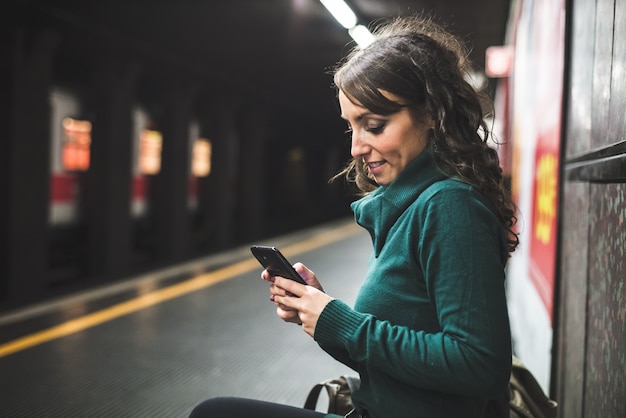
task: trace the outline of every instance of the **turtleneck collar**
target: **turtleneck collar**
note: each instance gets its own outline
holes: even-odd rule
[[[439,172],[434,163],[430,149],[427,149],[408,164],[393,182],[386,186],[380,186],[370,194],[350,204],[355,216],[355,221],[369,232],[373,242],[375,256],[378,256],[385,242],[389,230],[401,215],[417,198],[422,192],[432,184],[445,178],[443,174]]]

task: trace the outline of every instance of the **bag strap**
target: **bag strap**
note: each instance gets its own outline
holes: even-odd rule
[[[336,401],[336,396],[339,390],[339,385],[331,382],[332,378],[328,380],[317,384],[316,383],[310,391],[305,402],[304,409],[315,410],[318,402],[320,393],[323,387],[325,388],[328,395],[329,401],[329,410],[334,410],[335,406],[334,404]]]
[[[315,410],[317,403],[322,387],[325,385],[321,383],[317,383],[319,384],[314,385],[312,389],[310,391],[305,402],[304,407],[305,409],[314,410]]]

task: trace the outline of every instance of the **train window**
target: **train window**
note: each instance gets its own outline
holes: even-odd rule
[[[87,171],[90,163],[90,155],[91,133],[92,126],[90,122],[85,120],[78,120],[71,118],[65,118],[62,123],[63,131],[62,165],[65,171]]]
[[[140,140],[139,159],[139,165],[140,173],[146,175],[153,175],[159,173],[161,166],[162,136],[161,132],[153,130],[146,129],[141,132]]]
[[[90,164],[91,122],[79,119],[75,116],[82,114],[81,104],[79,96],[73,92],[64,88],[56,86],[51,89],[49,98],[51,115],[50,124],[50,189],[48,221],[51,226],[66,226],[78,224],[81,220],[81,202],[83,198],[81,175],[89,169]]]
[[[192,152],[192,174],[197,177],[205,177],[209,175],[211,171],[212,144],[208,139],[200,138],[194,142]]]

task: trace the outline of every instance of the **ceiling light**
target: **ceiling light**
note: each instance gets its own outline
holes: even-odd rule
[[[357,25],[349,29],[348,31],[350,35],[360,48],[364,48],[371,44],[375,39],[373,35],[365,26],[361,25]]]
[[[342,0],[320,0],[321,2],[328,10],[339,23],[347,29],[355,27],[357,20],[356,16],[347,4]]]

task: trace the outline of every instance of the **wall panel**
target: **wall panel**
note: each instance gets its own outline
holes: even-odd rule
[[[626,364],[626,290],[624,286],[626,279],[626,259],[625,255],[626,241],[626,184],[592,184],[591,189],[590,240],[589,263],[589,283],[587,337],[587,351],[585,397],[585,417],[622,418],[626,408],[626,386],[625,382]]]
[[[611,63],[613,55],[613,30],[614,0],[597,0],[596,5],[596,18],[595,43],[593,56],[588,58],[593,61],[593,93],[591,102],[592,108],[592,127],[591,148],[596,149],[606,146],[612,141],[607,136],[607,130],[609,123],[609,108],[611,93]],[[577,48],[578,39],[574,38],[573,50]],[[577,68],[573,67],[573,73],[577,72]]]
[[[615,1],[615,8],[613,37],[613,55],[611,65],[611,79],[610,114],[608,140],[617,142],[626,140],[625,134],[626,130],[626,88],[623,87],[626,79],[626,42],[623,41],[626,39],[626,2],[622,1]]]
[[[590,151],[591,145],[591,132],[593,85],[594,70],[593,61],[595,41],[595,2],[588,1],[582,3],[572,10],[569,18],[572,23],[569,29],[572,39],[576,39],[575,47],[570,50],[570,67],[576,70],[569,73],[570,83],[569,88],[564,89],[565,94],[570,96],[566,99],[569,104],[566,129],[567,137],[564,144],[565,157],[573,157]]]
[[[559,264],[560,298],[555,351],[555,394],[560,404],[559,417],[566,418],[622,417],[626,416],[626,245],[626,73],[626,44],[622,41],[626,36],[626,0],[582,0],[570,2],[569,55],[565,92],[569,91],[564,140],[563,183],[561,191]]]
[[[559,297],[561,302],[558,314],[561,319],[556,334],[556,349],[559,354],[556,358],[559,374],[555,380],[561,384],[557,388],[556,397],[561,405],[562,417],[582,417],[584,390],[585,348],[585,336],[587,312],[587,260],[589,233],[589,184],[582,182],[569,182],[564,185],[565,207],[561,221],[561,268]]]

